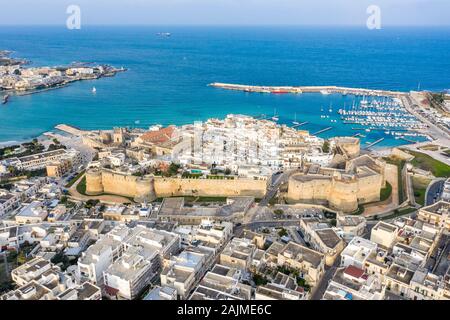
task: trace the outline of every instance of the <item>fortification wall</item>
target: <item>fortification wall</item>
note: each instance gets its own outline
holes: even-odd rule
[[[90,195],[96,195],[104,193],[104,191],[102,179],[102,172],[99,170],[88,170],[86,173],[86,193]]]
[[[155,196],[153,181],[151,178],[143,178],[115,172],[103,170],[97,170],[88,170],[86,174],[86,193],[92,195],[105,193],[114,194],[135,198],[154,198]]]
[[[289,180],[288,192],[287,196],[289,201],[328,201],[329,196],[331,189],[331,178],[327,179],[315,179],[307,181],[300,181],[293,178]]]
[[[379,201],[380,199],[380,191],[383,186],[383,176],[379,175],[372,175],[374,176],[369,176],[358,179],[358,200],[361,204]]]
[[[330,207],[346,212],[352,212],[358,209],[358,184],[356,180],[348,181],[333,180],[331,191],[328,199]]]
[[[246,179],[223,180],[215,179],[190,179],[168,178],[155,177],[154,183],[156,195],[159,197],[184,196],[213,196],[223,197],[234,196],[253,196],[257,198],[261,198],[265,195],[267,187],[267,181],[262,180]]]
[[[353,180],[344,181],[334,178],[326,179],[322,177],[315,179],[298,179],[293,175],[289,180],[287,196],[287,200],[291,202],[314,202],[327,201],[331,209],[346,212],[352,212],[358,210],[358,204],[363,204],[371,202],[375,202],[380,200],[380,191],[383,186],[383,176],[377,174],[364,177],[360,177]]]
[[[134,198],[138,200],[141,198],[168,197],[177,196],[204,196],[219,197],[242,196],[253,196],[257,198],[261,198],[265,195],[267,187],[267,181],[263,180],[245,179],[189,179],[154,177],[137,177],[106,170],[101,170],[91,169],[86,174],[86,183],[87,181],[86,193],[90,195],[96,195],[104,193],[115,194]]]

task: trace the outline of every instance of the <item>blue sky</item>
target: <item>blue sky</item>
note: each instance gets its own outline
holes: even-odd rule
[[[70,4],[79,5],[82,11],[82,23],[86,25],[129,25],[134,24],[165,25],[313,25],[365,25],[368,16],[366,10],[369,5],[375,4],[381,8],[382,20],[382,25],[414,25],[423,26],[450,25],[449,13],[450,9],[450,0],[444,0],[16,0],[12,1],[2,0],[0,11],[0,25],[22,25],[53,24],[64,25],[67,17],[66,9]]]

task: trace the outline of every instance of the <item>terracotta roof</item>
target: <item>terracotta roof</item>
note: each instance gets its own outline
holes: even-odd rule
[[[110,296],[116,296],[119,291],[118,289],[110,287],[110,286],[105,285],[105,292]]]
[[[173,137],[175,131],[175,127],[171,126],[169,127],[163,128],[157,131],[151,131],[147,132],[141,136],[140,135],[140,139],[146,142],[154,143],[158,144],[160,143],[164,143],[170,141]]]
[[[360,278],[364,275],[365,271],[364,270],[354,266],[350,265],[344,271],[344,273],[351,276],[355,278]]]

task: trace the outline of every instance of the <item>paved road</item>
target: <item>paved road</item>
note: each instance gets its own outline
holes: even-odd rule
[[[439,180],[432,182],[432,183],[427,189],[425,204],[428,206],[433,204],[439,200],[442,194],[443,188],[444,188],[445,180]]]
[[[271,198],[275,197],[282,183],[287,182],[289,176],[289,172],[285,172],[280,174],[276,174],[272,176],[272,183],[268,187],[266,194],[261,200],[258,205],[250,210],[244,219],[244,223],[249,223],[253,221],[258,221],[267,219],[268,217],[272,215],[272,211],[267,207]]]
[[[3,259],[4,269],[5,274],[4,279],[9,279],[10,277],[10,272],[7,257],[7,253],[5,252],[0,252],[0,257],[4,258]]]
[[[311,297],[311,300],[320,300],[325,292],[328,286],[329,282],[333,277],[336,271],[340,264],[340,258],[338,257],[335,261],[332,267],[325,267],[325,273],[313,294]]]

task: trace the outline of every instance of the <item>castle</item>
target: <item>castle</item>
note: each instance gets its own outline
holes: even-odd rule
[[[195,179],[172,177],[144,176],[142,177],[134,176],[128,173],[121,172],[103,168],[91,168],[86,173],[86,194],[91,195],[108,194],[112,194],[130,197],[139,202],[146,201],[151,201],[157,198],[164,197],[195,196],[216,197],[251,196],[257,198],[261,198],[265,195],[267,187],[267,180],[257,179],[244,179],[240,178],[230,179]]]
[[[381,189],[385,187],[386,183],[385,174],[385,162],[374,159],[367,155],[363,155],[346,162],[345,169],[329,168],[323,168],[318,165],[314,164],[305,165],[302,171],[293,175],[289,178],[287,195],[286,200],[292,203],[298,202],[324,204],[333,209],[344,212],[353,212],[358,209],[358,205],[379,201]]]

